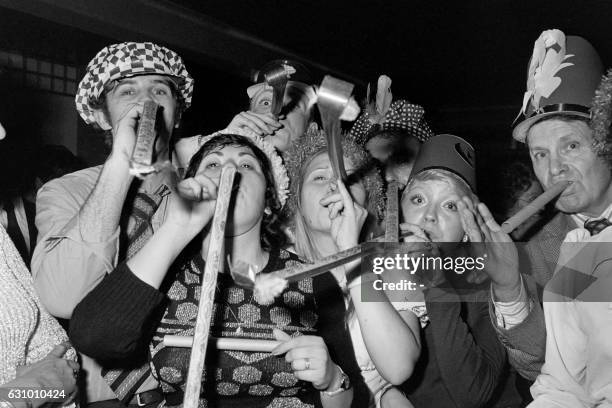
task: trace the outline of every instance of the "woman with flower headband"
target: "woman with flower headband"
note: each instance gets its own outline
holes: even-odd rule
[[[191,349],[165,347],[162,342],[164,335],[193,335],[206,252],[199,255],[200,239],[190,243],[203,229],[204,249],[210,237],[206,228],[213,215],[221,168],[228,163],[236,166],[239,179],[227,221],[225,247],[232,262],[241,261],[253,265],[262,275],[300,262],[296,256],[282,249],[284,239],[278,216],[286,198],[288,179],[280,158],[272,146],[261,138],[218,133],[203,140],[203,144],[191,161],[184,180],[177,185],[180,195],[192,198],[187,201],[175,193],[165,223],[137,254],[105,278],[76,308],[71,321],[71,336],[77,347],[112,368],[120,362],[149,359],[165,396],[166,406],[181,405],[183,398]],[[306,407],[349,407],[353,396],[348,378],[330,356],[326,343],[320,335],[318,321],[323,311],[315,299],[333,296],[326,288],[333,288],[333,278],[328,275],[289,284],[282,296],[272,301],[261,300],[252,291],[236,285],[227,273],[220,273],[211,326],[211,336],[280,340],[281,344],[270,353],[227,351],[209,351],[203,377],[201,403],[210,406],[274,407],[279,406]]]
[[[467,256],[477,257],[460,245],[461,242],[482,242],[484,226],[475,222],[477,197],[474,192],[476,184],[474,149],[464,139],[451,135],[438,135],[424,143],[415,162],[410,180],[402,195],[401,206],[404,223],[400,228],[415,232],[411,240],[429,242],[432,246],[431,257],[444,260],[445,267],[450,258],[453,262],[451,268],[430,270],[422,267],[411,279],[423,278],[426,288],[407,294],[414,300],[420,299],[425,302],[427,323],[422,332],[423,351],[411,378],[401,387],[414,406],[451,407],[482,407],[490,401],[499,384],[505,359],[504,349],[497,339],[490,321],[486,289],[466,283],[468,266],[454,261],[464,261]],[[495,267],[493,257],[490,253],[486,261],[480,260],[484,267]],[[479,259],[475,258],[471,264],[478,265]]]
[[[348,176],[346,183],[334,179],[324,135],[313,125],[288,153],[287,161],[291,180],[291,191],[289,208],[292,212],[295,240],[295,250],[301,256],[312,261],[358,245],[366,218],[379,218],[382,213],[382,180],[365,150],[347,136],[343,141],[344,160]],[[347,274],[359,269],[359,261],[337,268],[331,272],[345,292],[348,311],[346,318],[350,332],[356,360],[364,380],[370,391],[369,406],[398,407],[408,407],[412,405],[391,385],[403,383],[410,375],[420,352],[419,320],[406,304],[392,304],[385,298],[372,302],[362,302],[358,279],[347,283]],[[366,202],[371,210],[369,215],[365,208]],[[380,401],[384,393],[386,400]]]

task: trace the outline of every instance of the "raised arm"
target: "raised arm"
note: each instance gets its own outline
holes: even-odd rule
[[[125,200],[133,178],[129,173],[129,159],[135,143],[135,129],[142,110],[142,104],[134,104],[118,121],[113,130],[113,149],[101,170],[88,169],[50,183],[42,189],[37,198],[37,209],[36,224],[39,231],[39,241],[32,260],[32,270],[35,280],[35,285],[40,294],[43,303],[55,317],[70,318],[74,307],[115,265],[118,248],[119,223]]]
[[[538,299],[536,286],[530,278],[520,274],[518,252],[510,236],[503,232],[487,207],[482,202],[476,207],[468,198],[457,205],[461,212],[464,227],[475,247],[481,248],[488,255],[484,270],[491,280],[491,320],[501,343],[506,347],[510,362],[525,379],[533,380],[539,372],[544,359],[546,333],[543,314]]]
[[[199,202],[184,200],[176,192],[172,196],[168,216],[165,222],[139,252],[126,263],[122,263],[79,303],[71,320],[70,333],[71,338],[79,350],[99,360],[110,360],[125,359],[138,354],[150,339],[142,339],[149,333],[156,309],[162,303],[164,296],[158,290],[169,268],[181,251],[202,229],[212,217],[216,195],[216,184],[202,175],[179,183],[179,190],[191,196],[201,198]]]
[[[363,277],[363,285],[370,285],[375,276],[362,276],[349,284],[349,290],[359,324],[361,334],[368,353],[377,370],[385,380],[395,385],[401,384],[411,376],[415,365],[419,357],[421,349],[420,340],[420,324],[416,315],[409,310],[397,311],[384,292],[368,290],[368,294],[381,297],[377,299],[368,299],[368,301],[362,301],[362,286],[361,281]]]
[[[380,291],[375,294],[381,297],[376,301],[362,301],[361,290],[361,276],[348,284],[351,298],[355,307],[355,311],[366,348],[379,373],[389,382],[396,385],[400,384],[410,377],[420,353],[420,327],[417,317],[409,311],[399,313],[389,301],[385,293]],[[340,250],[347,249],[357,244],[360,230],[368,211],[353,201],[348,191],[342,182],[338,181],[338,194],[332,195],[325,199],[331,203],[331,233],[337,243]],[[360,269],[360,263],[356,261],[348,265],[349,269]],[[376,278],[372,273],[362,278],[370,281]],[[342,201],[333,201],[339,198]]]
[[[541,304],[538,300],[536,285],[530,276],[523,275],[523,286],[522,290],[514,301],[506,302],[497,301],[492,291],[489,309],[491,323],[495,328],[497,336],[506,349],[509,362],[521,376],[533,382],[540,373],[544,361],[546,345],[546,331],[544,315]]]
[[[81,216],[81,208],[85,206],[97,182],[101,177],[100,167],[84,170],[53,181],[44,186],[38,194],[36,224],[39,231],[39,241],[32,258],[32,270],[35,286],[44,305],[53,315],[64,318],[70,318],[75,305],[115,266],[119,243],[119,233],[118,220],[114,227],[114,231],[104,238],[89,240],[82,234],[85,225],[91,224],[86,218]],[[116,205],[122,208],[122,202]],[[105,218],[100,214],[99,219]],[[114,201],[116,197],[108,200]]]

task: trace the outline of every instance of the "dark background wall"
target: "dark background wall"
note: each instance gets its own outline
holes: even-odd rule
[[[579,34],[590,40],[600,52],[607,67],[612,55],[609,27],[612,16],[612,2],[605,0],[512,1],[508,0],[437,1],[337,1],[173,0],[116,0],[94,1],[70,0],[0,0],[0,119],[10,134],[0,147],[2,164],[18,169],[27,163],[27,151],[43,143],[61,143],[89,164],[99,164],[107,153],[101,135],[82,123],[73,106],[73,93],[88,61],[106,44],[123,41],[154,41],[173,49],[183,56],[196,81],[193,107],[185,115],[181,136],[206,133],[225,127],[234,114],[246,107],[246,89],[253,71],[271,59],[286,56],[298,59],[310,66],[319,79],[327,72],[355,83],[357,97],[365,96],[365,84],[383,73],[392,76],[394,95],[423,105],[434,130],[440,133],[455,133],[468,139],[476,146],[480,168],[496,167],[513,145],[510,136],[512,122],[518,112],[524,91],[527,62],[536,39],[543,29],[558,28],[569,34]]]

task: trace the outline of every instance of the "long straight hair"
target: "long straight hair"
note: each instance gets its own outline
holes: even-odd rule
[[[294,217],[295,239],[295,249],[297,254],[309,261],[314,261],[323,257],[314,240],[307,225],[302,212],[302,206],[301,191],[306,175],[306,171],[311,162],[320,154],[326,151],[326,148],[322,148],[311,156],[300,168],[297,180],[294,181],[298,183],[296,190],[296,196],[297,208]]]

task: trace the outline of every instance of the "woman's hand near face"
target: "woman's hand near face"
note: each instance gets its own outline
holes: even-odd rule
[[[235,116],[227,127],[228,130],[233,130],[237,129],[242,130],[249,130],[261,136],[271,135],[277,130],[281,128],[282,124],[270,113],[258,113],[251,111],[243,111]]]
[[[214,213],[217,191],[217,183],[204,175],[196,175],[195,177],[183,180],[176,184],[176,189],[172,192],[165,222],[136,254],[126,262],[128,266],[135,276],[154,288],[159,288],[171,264],[183,249],[210,221]],[[176,174],[171,177],[178,178]]]
[[[202,174],[198,174],[191,178],[188,178],[179,182],[176,187],[176,193],[172,195],[168,216],[166,222],[170,225],[175,226],[182,230],[186,235],[195,236],[210,222],[214,213],[217,195],[217,181],[216,181]]]
[[[518,252],[510,236],[502,231],[500,226],[494,219],[491,213],[482,202],[476,206],[469,197],[464,197],[458,204],[463,227],[469,239],[474,245],[476,250],[487,256],[484,271],[491,280],[495,291],[512,296],[515,291],[517,295],[520,291],[520,275],[518,265]],[[472,278],[477,284],[483,280],[478,278]]]
[[[340,250],[344,250],[357,245],[359,240],[359,235],[367,217],[367,210],[353,200],[350,194],[342,181],[338,179],[336,192],[324,198],[320,202],[321,205],[327,206],[331,223],[330,233]]]

